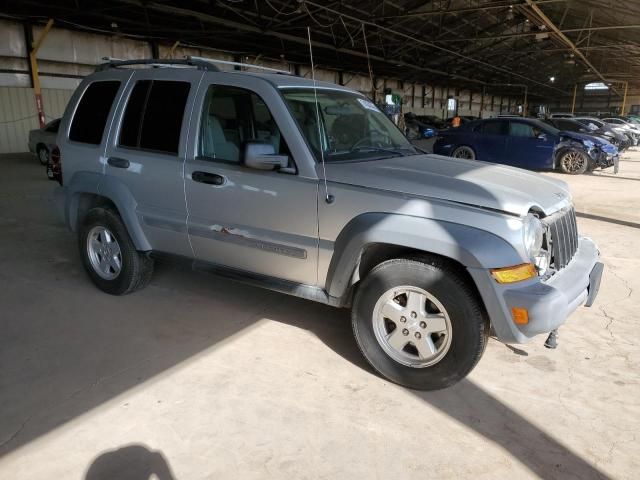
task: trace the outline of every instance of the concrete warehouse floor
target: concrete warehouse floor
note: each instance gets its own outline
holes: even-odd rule
[[[637,478],[640,467],[640,297],[640,258],[640,152],[626,153],[618,176],[606,173],[573,177],[551,174],[571,183],[575,195],[581,232],[598,241],[606,267],[601,293],[594,308],[580,308],[560,331],[558,350],[545,350],[542,337],[517,349],[491,340],[483,359],[467,380],[450,389],[429,394],[406,390],[375,376],[362,359],[351,335],[348,312],[161,264],[147,289],[119,299],[102,293],[92,285],[79,264],[75,238],[52,214],[52,185],[34,156],[22,155],[0,156],[0,479],[147,479],[152,471],[161,479],[425,478]]]

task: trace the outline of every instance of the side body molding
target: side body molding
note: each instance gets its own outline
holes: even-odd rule
[[[522,263],[522,259],[518,253],[507,241],[492,233],[472,227],[443,221],[389,213],[366,213],[352,219],[340,233],[334,244],[334,250],[327,276],[326,289],[331,297],[342,298],[350,286],[355,270],[359,264],[362,253],[368,245],[380,243],[426,251],[456,260],[464,266],[471,268],[491,268]]]
[[[124,183],[114,178],[105,176],[100,173],[90,172],[79,172],[74,175],[66,188],[65,213],[65,220],[69,228],[74,231],[77,229],[78,215],[82,194],[88,193],[102,196],[110,200],[117,207],[118,211],[137,250],[144,251],[153,250],[143,231],[136,213],[137,203],[129,190]]]

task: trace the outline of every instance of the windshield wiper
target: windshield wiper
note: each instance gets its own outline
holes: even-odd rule
[[[349,153],[356,152],[365,152],[369,151],[374,152],[381,152],[390,153],[403,156],[407,155],[402,151],[404,150],[405,152],[410,149],[404,147],[396,148],[383,147],[369,146],[361,146],[363,147],[358,147],[350,150]],[[411,154],[417,154],[414,147],[414,153]]]

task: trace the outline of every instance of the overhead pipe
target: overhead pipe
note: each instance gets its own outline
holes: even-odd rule
[[[34,90],[38,120],[40,128],[44,128],[46,124],[46,118],[44,110],[40,80],[37,59],[36,55],[44,40],[51,28],[54,22],[53,19],[49,19],[43,30],[35,41],[33,41],[31,45],[28,45],[29,53],[29,58],[31,70],[31,77]]]

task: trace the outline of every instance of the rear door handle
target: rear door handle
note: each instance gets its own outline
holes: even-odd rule
[[[121,168],[125,169],[129,168],[130,164],[131,163],[127,160],[122,158],[114,157],[109,157],[107,161],[108,164],[113,167],[117,168]]]
[[[226,180],[224,176],[217,174],[200,171],[194,171],[191,176],[192,180],[196,182],[208,184],[213,185],[223,185]]]

